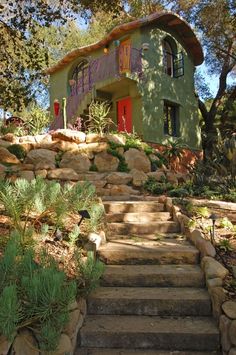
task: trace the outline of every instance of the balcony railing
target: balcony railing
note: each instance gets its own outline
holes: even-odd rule
[[[119,47],[106,54],[91,61],[82,69],[77,78],[74,82],[70,87],[71,92],[67,100],[67,117],[69,121],[73,116],[75,116],[79,106],[82,102],[85,96],[91,91],[95,84],[109,79],[116,78],[118,79],[122,77],[135,74],[141,76],[142,72],[141,49],[134,48],[130,48],[129,66],[125,72],[120,70],[120,66]],[[52,123],[51,129],[61,128],[63,125],[62,114]]]

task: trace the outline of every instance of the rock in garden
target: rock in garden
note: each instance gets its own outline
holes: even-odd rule
[[[68,338],[72,338],[76,328],[79,322],[80,318],[81,318],[83,322],[83,316],[81,314],[79,309],[78,308],[73,310],[69,312],[69,320],[65,327],[63,331],[70,337]],[[82,324],[81,325],[82,327]]]
[[[7,355],[11,345],[11,341],[10,343],[5,336],[1,335],[0,336],[0,355]]]
[[[17,139],[18,141],[18,137],[16,137],[13,133],[8,133],[1,137],[2,139],[11,143],[16,143]]]
[[[21,330],[15,339],[13,345],[12,353],[16,355],[39,355],[40,353],[38,349],[38,344],[36,340],[30,331],[26,330]]]
[[[37,170],[39,169],[43,169],[43,167],[42,166],[44,166],[47,164],[50,166],[55,168],[55,160],[56,152],[46,149],[33,149],[35,150],[31,150],[27,155],[25,162],[26,163],[35,164],[33,165],[37,166]],[[40,166],[41,163],[43,165],[41,166]]]
[[[107,150],[108,146],[108,143],[106,142],[96,142],[92,143],[88,143],[88,144],[85,143],[78,145],[79,152],[80,151],[87,153],[99,153]]]
[[[212,312],[215,318],[218,319],[222,313],[222,308],[221,310],[222,303],[226,300],[226,296],[224,291],[222,287],[215,287],[213,288],[209,288],[209,290],[208,290],[211,297],[212,305]]]
[[[117,170],[119,163],[119,159],[110,154],[109,154],[106,152],[102,152],[100,153],[99,153],[95,156],[94,163],[96,166],[99,172],[107,172],[111,171],[112,172]]]
[[[96,133],[88,133],[86,136],[86,143],[92,143],[103,142],[107,140],[106,136],[102,135],[102,137],[100,134]]]
[[[132,176],[133,177],[132,184],[137,187],[140,187],[147,181],[148,177],[144,172],[136,169],[132,169],[130,172],[130,173]]]
[[[221,315],[220,318],[219,327],[221,336],[221,340],[222,350],[226,352],[228,352],[231,346],[230,340],[229,337],[229,329],[231,321],[224,315]]]
[[[132,181],[132,175],[128,173],[118,172],[113,172],[107,176],[107,182],[110,184],[118,185],[127,184]]]
[[[61,334],[61,335],[57,349],[55,350],[56,351],[51,353],[54,355],[61,355],[63,354],[70,353],[72,349],[72,344],[70,339],[68,335],[64,334]]]
[[[77,143],[81,143],[85,142],[86,136],[84,132],[68,129],[59,129],[52,133],[51,134],[53,140],[58,139]]]
[[[229,330],[229,337],[231,342],[235,347],[236,343],[236,320],[233,320],[231,323]]]
[[[107,185],[107,188],[110,189],[110,194],[111,196],[120,195],[136,195],[141,193],[137,190],[136,190],[129,186],[125,185]]]
[[[231,348],[228,355],[236,355],[236,348]]]
[[[8,148],[11,144],[11,143],[5,140],[1,139],[0,140],[0,147]]]
[[[43,170],[37,170],[35,171],[35,175],[36,177],[39,176],[43,178],[46,178],[47,176],[47,170],[45,169],[41,169]]]
[[[214,247],[210,241],[203,240],[205,241],[200,245],[199,249],[201,253],[201,257],[208,256],[210,256],[214,258],[216,254],[216,251]]]
[[[117,144],[124,145],[125,145],[126,141],[126,140],[125,136],[120,134],[121,135],[117,134],[107,134],[106,137],[109,142],[113,142]]]
[[[167,172],[166,175],[167,181],[171,183],[171,184],[178,185],[178,179],[174,173],[172,172]]]
[[[151,170],[151,163],[150,161],[144,152],[134,148],[130,148],[129,150],[124,153],[125,160],[130,170],[135,169],[142,171],[146,173],[150,172]]]
[[[206,256],[202,258],[201,265],[205,271],[207,279],[218,278],[218,277],[223,279],[228,275],[229,271],[222,265],[217,261],[211,257],[210,256]]]
[[[17,157],[9,152],[6,148],[2,147],[0,147],[0,161],[1,163],[16,164],[20,164],[20,162]]]
[[[215,287],[221,287],[223,283],[222,279],[220,278],[215,278],[211,279],[208,279],[206,282],[206,284],[208,288]]]
[[[55,169],[48,171],[47,178],[50,179],[66,180],[73,181],[78,181],[78,174],[73,170],[75,169],[69,168],[57,168],[59,169]]]
[[[60,168],[72,168],[76,171],[75,172],[89,171],[91,164],[89,159],[86,154],[69,151],[64,154],[60,163]]]
[[[232,319],[236,319],[236,302],[234,301],[226,301],[222,306],[222,308],[225,313],[228,317]]]
[[[20,171],[18,175],[18,176],[20,179],[24,179],[30,182],[31,181],[35,178],[35,176],[33,171],[29,171],[25,170],[24,171]]]
[[[57,150],[65,152],[68,151],[78,151],[78,145],[76,143],[67,141],[60,140],[53,145],[53,150]]]
[[[36,143],[35,136],[23,136],[19,138],[19,143],[30,143],[34,144]]]

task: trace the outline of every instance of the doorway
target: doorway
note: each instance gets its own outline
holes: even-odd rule
[[[132,124],[132,111],[131,98],[129,97],[126,98],[121,100],[120,99],[117,103],[117,107],[118,125],[118,131],[120,132],[124,132],[131,133],[133,129]]]

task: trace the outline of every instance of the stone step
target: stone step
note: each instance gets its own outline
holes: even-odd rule
[[[141,241],[160,241],[170,239],[183,240],[187,240],[185,239],[187,238],[179,233],[162,233],[160,232],[149,234],[132,233],[131,235],[123,234],[113,234],[111,230],[110,235],[107,235],[107,240],[127,239],[129,239],[129,238],[136,242]]]
[[[170,239],[165,241],[148,241],[135,243],[131,239],[127,240],[120,240],[110,241],[98,249],[98,255],[101,260],[107,264],[197,264],[199,261],[199,251],[193,246],[188,243]]]
[[[75,351],[75,355],[220,355],[220,352],[212,351],[208,352],[184,351],[166,351],[158,350],[132,349],[128,350],[124,349],[116,349],[112,348],[108,349],[100,348],[78,348],[76,352]]]
[[[211,316],[211,303],[209,295],[205,289],[191,288],[164,288],[136,287],[100,287],[89,296],[88,303],[88,314],[121,315],[132,315],[185,316]]]
[[[161,232],[162,233],[178,233],[180,230],[179,224],[177,222],[171,221],[166,221],[164,222],[153,222],[141,223],[137,222],[127,223],[109,223],[109,231],[116,234],[124,234],[128,233],[143,234],[148,234]]]
[[[107,265],[101,280],[100,284],[104,286],[110,286],[119,287],[121,286],[140,287],[204,287],[205,283],[204,275],[201,269],[198,265]]]
[[[89,315],[86,318],[85,323],[80,332],[81,347],[114,348],[135,349],[133,348],[146,349],[181,350],[199,351],[217,350],[219,342],[219,333],[215,323],[212,318],[205,317],[163,318],[156,316],[127,316]]]
[[[132,212],[136,213],[141,212],[160,212],[165,210],[164,208],[164,204],[159,203],[155,201],[105,201],[104,203],[105,211],[108,213],[123,213]]]
[[[117,213],[107,214],[106,217],[107,222],[136,222],[143,223],[165,221],[171,220],[171,216],[169,212],[146,212],[132,213],[126,212],[128,213]]]

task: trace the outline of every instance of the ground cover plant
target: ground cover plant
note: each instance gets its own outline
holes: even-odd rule
[[[14,183],[6,181],[1,181],[0,192],[0,221],[4,220],[4,226],[5,232],[0,238],[0,334],[4,335],[11,343],[20,329],[29,328],[33,333],[41,350],[51,351],[56,348],[63,328],[68,321],[70,304],[79,297],[86,296],[96,286],[104,268],[102,263],[95,260],[93,254],[85,251],[89,231],[98,231],[102,223],[103,215],[103,210],[95,194],[94,188],[90,183],[78,184],[66,184],[62,186],[55,181],[47,182],[40,177],[30,182],[19,179]],[[90,218],[79,226],[81,217],[78,213],[79,209],[89,211]]]

